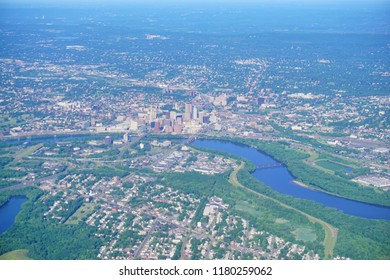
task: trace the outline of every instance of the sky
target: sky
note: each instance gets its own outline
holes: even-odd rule
[[[63,8],[108,8],[112,7],[115,8],[134,5],[141,6],[170,6],[183,6],[196,4],[200,5],[215,4],[222,6],[225,4],[239,5],[244,4],[259,4],[263,6],[281,7],[316,8],[332,8],[340,9],[350,8],[373,7],[389,11],[388,15],[390,19],[390,0],[0,0],[0,8],[10,8],[14,7],[33,8],[38,7]]]
[[[0,4],[16,4],[20,3],[29,4],[51,4],[55,5],[66,4],[86,3],[95,4],[108,4],[113,3],[120,4],[143,3],[178,3],[182,4],[189,3],[245,3],[243,2],[252,3],[269,3],[302,4],[310,4],[312,5],[316,3],[327,4],[325,3],[334,4],[338,3],[343,4],[370,3],[377,3],[386,4],[390,5],[390,0],[0,0]]]

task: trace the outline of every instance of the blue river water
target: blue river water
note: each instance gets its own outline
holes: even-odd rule
[[[271,168],[258,168],[251,174],[257,179],[278,192],[298,198],[306,199],[315,201],[329,207],[335,208],[342,211],[347,214],[370,219],[381,219],[390,220],[390,207],[383,207],[338,197],[314,190],[303,187],[293,182],[294,178],[285,166],[280,166]],[[193,146],[206,148],[223,152],[248,159],[256,165],[274,164],[278,162],[271,157],[251,147],[235,143],[225,141],[205,140],[197,140],[192,143]]]
[[[22,204],[28,199],[24,196],[14,196],[1,207],[0,208],[0,234],[4,232],[13,225],[14,222],[17,215],[20,212]]]

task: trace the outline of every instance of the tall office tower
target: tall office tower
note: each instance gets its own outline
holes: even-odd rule
[[[129,139],[129,134],[127,133],[125,133],[123,137],[123,141],[126,143],[128,143]]]
[[[198,117],[199,117],[199,121],[202,123],[203,123],[203,119],[205,114],[202,110],[202,112],[199,112]]]
[[[193,109],[192,104],[185,104],[185,113],[187,113],[191,114],[193,111]]]
[[[170,111],[170,118],[171,120],[175,120],[177,115],[178,114],[174,111]]]
[[[150,108],[149,111],[149,119],[150,121],[156,119],[157,113],[157,109],[155,108]]]
[[[198,117],[198,111],[196,107],[194,105],[192,115],[192,119],[197,119]]]
[[[185,121],[189,121],[191,118],[191,114],[189,113],[184,113],[183,116],[183,120]]]
[[[210,122],[215,123],[217,122],[217,118],[215,114],[213,112],[210,116]]]
[[[180,125],[183,123],[183,117],[184,116],[180,115],[176,117],[176,123]]]

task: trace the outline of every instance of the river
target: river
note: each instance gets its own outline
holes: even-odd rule
[[[23,196],[13,196],[2,206],[0,208],[0,234],[6,231],[6,230],[12,226],[18,213],[20,212],[22,204],[27,200],[27,197]]]
[[[315,201],[329,207],[335,208],[342,211],[347,214],[370,219],[381,219],[390,220],[390,207],[383,207],[330,195],[326,193],[306,188],[294,183],[294,178],[285,166],[277,166],[270,168],[258,168],[251,174],[257,179],[278,192],[298,198],[306,199]],[[245,158],[249,160],[256,165],[270,166],[278,163],[275,159],[251,147],[226,141],[204,140],[196,140],[191,144],[195,147],[201,147],[219,151]]]

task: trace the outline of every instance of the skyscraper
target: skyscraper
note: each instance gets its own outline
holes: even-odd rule
[[[170,111],[170,118],[171,120],[175,120],[177,115],[178,114],[174,111]]]
[[[150,108],[149,113],[149,119],[150,121],[156,119],[157,113],[157,112],[156,108]]]
[[[193,119],[197,119],[198,117],[198,111],[196,107],[194,105],[192,112],[192,117]]]
[[[191,114],[193,110],[192,104],[185,104],[185,113],[187,113]]]
[[[129,139],[129,134],[127,133],[125,133],[123,137],[123,141],[126,143],[128,143]]]

